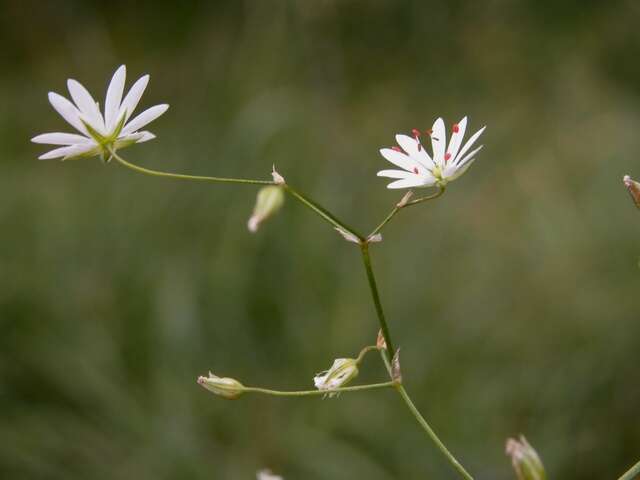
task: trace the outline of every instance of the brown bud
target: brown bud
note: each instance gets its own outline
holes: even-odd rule
[[[627,189],[633,201],[637,208],[640,208],[640,184],[632,179],[628,174],[623,177],[623,182]]]

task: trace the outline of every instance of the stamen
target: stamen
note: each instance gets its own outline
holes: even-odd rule
[[[420,137],[421,133],[419,130],[414,128],[412,131],[412,134],[416,140]]]
[[[459,131],[459,126],[456,122],[456,124],[453,124],[452,131],[453,129],[453,133],[458,133]]]
[[[433,130],[431,129],[429,129],[425,131],[425,135],[426,134],[429,136],[431,136],[433,132]]]
[[[402,151],[399,146],[395,146],[391,147],[391,149],[397,152],[403,153],[402,152]]]
[[[445,160],[446,163],[449,159],[450,161],[451,155],[451,153],[446,153],[444,158]]]
[[[415,168],[414,166],[413,171],[415,174],[419,174],[419,171],[416,166]]]

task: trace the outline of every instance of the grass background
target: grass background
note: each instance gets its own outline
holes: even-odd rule
[[[37,133],[69,129],[47,103],[47,91],[65,92],[65,79],[75,77],[100,99],[116,66],[127,63],[128,83],[148,72],[152,80],[140,106],[169,102],[172,109],[151,126],[159,139],[123,152],[129,160],[148,167],[189,173],[267,178],[273,162],[287,179],[360,230],[372,228],[398,199],[374,173],[388,166],[376,150],[393,142],[394,133],[428,128],[438,115],[449,124],[469,114],[472,131],[487,123],[478,163],[437,202],[401,213],[371,252],[395,342],[402,347],[405,384],[445,442],[478,479],[513,479],[503,448],[506,437],[523,432],[542,455],[552,479],[614,479],[640,457],[638,362],[640,220],[621,183],[623,173],[640,174],[637,154],[640,124],[640,7],[634,1],[346,1],[123,2],[0,0],[0,474],[10,479],[245,479],[266,466],[291,479],[457,478],[392,392],[344,395],[338,400],[301,400],[248,396],[232,403],[212,396],[195,384],[196,376],[210,370],[256,385],[278,388],[308,388],[315,372],[375,341],[377,326],[358,253],[318,218],[289,199],[281,214],[253,236],[245,228],[256,193],[255,187],[188,184],[144,177],[96,160],[64,163],[36,161],[43,148],[28,142]],[[382,378],[373,356],[362,371],[362,381]]]

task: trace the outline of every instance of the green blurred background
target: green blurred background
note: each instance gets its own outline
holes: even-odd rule
[[[633,1],[352,1],[106,2],[0,1],[0,477],[10,479],[249,479],[266,466],[288,479],[457,479],[392,391],[353,394],[326,401],[247,396],[230,403],[196,386],[195,377],[210,370],[253,385],[287,389],[310,388],[313,374],[375,340],[377,324],[358,252],[318,218],[289,198],[281,214],[253,236],[245,228],[258,189],[251,186],[201,185],[149,178],[94,160],[65,163],[35,160],[46,148],[28,142],[37,133],[71,130],[47,103],[48,90],[65,94],[65,79],[76,78],[102,101],[107,82],[118,65],[128,65],[128,84],[146,72],[152,77],[141,107],[168,101],[172,109],[149,127],[159,139],[122,152],[126,159],[154,169],[266,179],[273,163],[288,180],[360,230],[371,229],[401,196],[374,173],[389,166],[376,150],[392,144],[394,133],[428,128],[439,115],[449,124],[469,114],[472,132],[486,123],[485,146],[473,168],[437,202],[402,212],[371,252],[395,342],[402,347],[405,384],[445,442],[478,479],[513,479],[504,450],[505,438],[522,432],[538,448],[553,479],[614,479],[640,457],[638,358],[640,219],[621,183],[623,173],[639,174],[640,86],[640,5]],[[361,382],[385,377],[374,355],[363,368]]]

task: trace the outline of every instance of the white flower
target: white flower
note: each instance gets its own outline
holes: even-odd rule
[[[283,477],[274,474],[269,470],[262,470],[257,472],[257,480],[283,480]]]
[[[345,358],[338,358],[340,359],[335,359],[330,369],[326,371],[318,373],[314,378],[314,385],[319,390],[333,390],[342,387],[358,375],[357,361],[355,359]],[[334,393],[329,393],[329,398],[337,394]]]
[[[432,150],[432,156],[429,155],[420,141],[420,131],[413,129],[413,137],[399,134],[395,137],[398,144],[402,147],[384,148],[379,151],[383,157],[404,170],[383,170],[378,172],[377,176],[398,179],[386,187],[391,189],[421,187],[429,187],[435,185],[444,186],[464,173],[475,160],[474,156],[482,147],[482,145],[468,152],[486,127],[481,128],[460,149],[467,125],[467,116],[458,123],[453,125],[451,138],[447,147],[444,121],[440,117],[435,121],[432,129],[426,132],[431,138]]]
[[[41,160],[58,158],[67,159],[101,155],[103,159],[109,158],[108,148],[115,150],[137,143],[141,143],[156,138],[152,133],[140,129],[163,114],[170,106],[163,104],[154,106],[144,111],[129,121],[149,81],[149,75],[145,75],[136,81],[123,99],[126,72],[126,68],[123,64],[116,70],[107,89],[103,115],[98,105],[88,91],[77,80],[69,79],[67,84],[73,103],[57,93],[50,92],[48,96],[52,106],[64,119],[80,133],[48,133],[36,136],[31,141],[35,143],[57,145],[62,146],[39,156]]]

